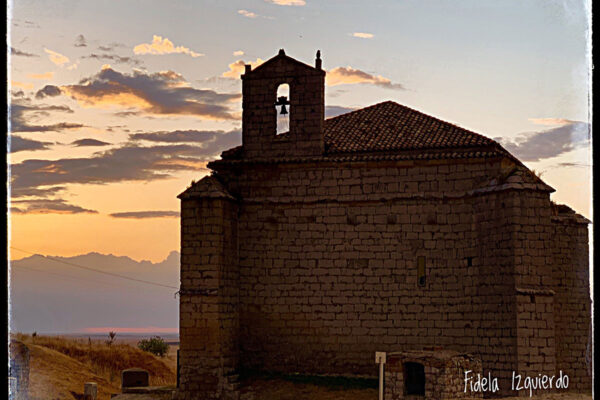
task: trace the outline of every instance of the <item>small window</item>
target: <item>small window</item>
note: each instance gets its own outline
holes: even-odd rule
[[[288,84],[285,83],[278,86],[276,97],[275,106],[277,114],[277,129],[276,134],[281,134],[289,131],[290,111],[291,113],[290,104],[290,88]]]
[[[425,376],[424,365],[420,363],[412,362],[404,363],[404,380],[405,394],[410,395],[425,396]]]
[[[425,256],[420,256],[418,257],[417,258],[417,278],[418,286],[421,287],[425,287],[426,283],[426,269]]]
[[[472,267],[473,263],[473,257],[467,257],[467,265],[468,267]]]

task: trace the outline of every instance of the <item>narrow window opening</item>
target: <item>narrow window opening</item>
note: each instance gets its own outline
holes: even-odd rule
[[[473,263],[473,257],[467,257],[467,265],[468,267],[472,267]]]
[[[276,134],[278,135],[289,131],[290,111],[291,113],[290,104],[290,89],[288,84],[285,83],[278,86],[276,97],[275,105],[277,116],[277,129]]]
[[[425,256],[421,256],[417,257],[417,282],[419,287],[425,287],[426,283],[426,277]]]
[[[404,363],[404,378],[405,394],[410,395],[425,396],[425,376],[424,365],[419,363],[412,362]]]

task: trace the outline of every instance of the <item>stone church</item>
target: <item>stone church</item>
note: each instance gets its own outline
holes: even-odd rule
[[[181,253],[179,399],[235,398],[239,373],[250,371],[377,377],[374,353],[439,348],[471,354],[482,360],[483,372],[499,378],[503,393],[510,394],[510,375],[569,374],[569,390],[591,391],[591,379],[586,362],[591,318],[588,248],[588,220],[568,208],[550,201],[551,188],[494,140],[391,101],[384,102],[325,120],[325,74],[318,53],[314,68],[281,52],[256,68],[246,65],[243,81],[243,145],[223,152],[220,159],[207,164],[213,172],[181,192]],[[278,109],[283,104],[289,112],[289,131],[277,134]],[[281,84],[289,84],[289,98],[276,96]]]

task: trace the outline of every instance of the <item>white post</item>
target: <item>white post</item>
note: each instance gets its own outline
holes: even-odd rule
[[[386,362],[386,353],[384,352],[376,352],[375,357],[375,362],[380,364],[379,365],[379,400],[383,400],[384,396],[384,365]]]
[[[84,399],[89,400],[96,400],[97,398],[97,391],[98,393],[97,383],[93,382],[88,382],[84,384]]]

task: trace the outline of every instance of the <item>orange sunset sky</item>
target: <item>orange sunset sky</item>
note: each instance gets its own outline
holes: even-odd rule
[[[589,83],[589,3],[585,1],[498,1],[494,0],[424,1],[283,0],[142,2],[138,1],[101,2],[64,0],[56,2],[15,0],[9,4],[9,183],[11,260],[34,254],[72,256],[92,252],[128,256],[136,260],[163,261],[171,251],[179,249],[178,193],[207,173],[205,165],[222,151],[241,143],[241,72],[245,63],[259,64],[284,48],[288,55],[311,64],[319,48],[327,74],[326,93],[327,115],[332,116],[389,99],[496,139],[558,191],[551,196],[591,219],[591,183]]]

